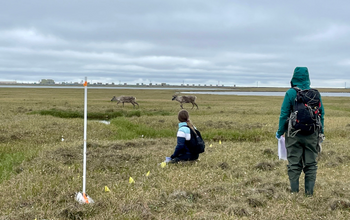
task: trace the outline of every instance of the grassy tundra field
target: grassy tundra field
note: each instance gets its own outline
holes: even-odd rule
[[[350,153],[349,137],[350,127],[350,97],[323,97],[326,114],[325,119],[325,137],[323,151],[318,158],[318,172],[314,197],[305,197],[303,193],[304,187],[301,180],[301,193],[290,194],[286,166],[287,162],[278,160],[276,133],[282,97],[227,96],[223,95],[196,95],[199,110],[191,110],[192,104],[183,104],[189,110],[192,121],[201,132],[206,142],[206,152],[200,155],[200,161],[168,165],[163,168],[158,164],[172,154],[176,144],[177,114],[180,109],[179,103],[171,100],[174,90],[134,90],[88,89],[87,177],[86,192],[96,203],[81,205],[74,200],[76,192],[82,192],[83,152],[83,125],[84,89],[4,88],[0,88],[0,196],[0,219],[188,219],[348,219],[350,212],[350,181],[349,177]],[[140,107],[134,109],[130,103],[126,103],[124,108],[109,100],[114,96],[129,95],[136,96]],[[111,124],[103,124],[100,120],[108,120]],[[129,183],[130,176],[134,179],[134,183]]]

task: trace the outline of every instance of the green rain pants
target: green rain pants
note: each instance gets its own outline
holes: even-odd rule
[[[288,167],[288,175],[290,181],[298,181],[302,171],[304,172],[305,176],[305,182],[315,182],[316,178],[317,168],[317,163],[316,158],[318,154],[316,148],[318,141],[318,133],[317,131],[310,135],[303,135],[298,133],[293,137],[286,137],[285,142],[287,151]]]

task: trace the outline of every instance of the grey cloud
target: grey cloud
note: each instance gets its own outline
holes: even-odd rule
[[[89,79],[105,82],[159,82],[176,83],[189,82],[197,84],[214,84],[219,81],[224,84],[274,86],[289,86],[289,81],[295,66],[309,66],[313,86],[342,87],[347,80],[350,85],[348,70],[350,65],[349,50],[350,24],[347,9],[350,3],[346,1],[303,1],[283,2],[275,0],[263,1],[196,0],[190,1],[181,0],[177,1],[136,0],[122,1],[103,0],[99,1],[85,1],[81,0],[71,1],[46,1],[32,0],[28,2],[16,0],[3,2],[0,12],[0,80],[37,81],[43,78],[52,78],[57,81],[77,81],[87,75]]]

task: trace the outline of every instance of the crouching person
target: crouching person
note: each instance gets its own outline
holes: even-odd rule
[[[184,109],[180,111],[179,111],[178,115],[179,125],[178,123],[177,141],[177,145],[174,152],[171,156],[171,160],[170,163],[176,163],[180,161],[186,161],[197,160],[199,156],[199,154],[191,154],[191,153],[188,146],[186,146],[186,142],[190,140],[191,138],[190,128],[194,128],[189,118],[189,112]]]

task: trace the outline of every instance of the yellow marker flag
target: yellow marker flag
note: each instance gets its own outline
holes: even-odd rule
[[[209,147],[212,147],[212,145],[211,143]]]
[[[219,144],[221,144],[221,140],[220,139]]]
[[[166,162],[162,162],[161,165],[162,169],[163,168],[166,166]]]
[[[134,179],[131,177],[130,176],[129,181],[130,184],[135,183]]]
[[[110,192],[110,190],[106,185],[104,189],[105,191],[106,192]]]
[[[149,176],[150,172],[149,170],[146,175],[147,176]]]

